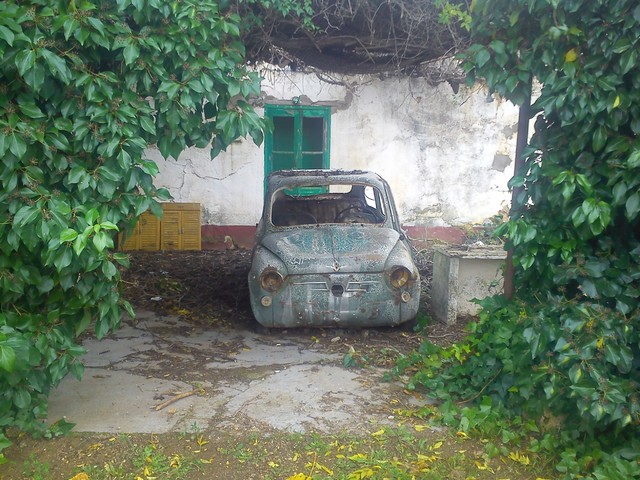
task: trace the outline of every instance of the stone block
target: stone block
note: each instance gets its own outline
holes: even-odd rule
[[[448,324],[454,324],[459,317],[476,315],[481,307],[472,301],[503,292],[503,268],[506,254],[501,245],[493,246],[482,246],[460,246],[435,249],[433,263],[433,274],[431,296],[431,314],[438,320]]]

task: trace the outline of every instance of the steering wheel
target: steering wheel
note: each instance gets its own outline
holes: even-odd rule
[[[367,211],[358,205],[352,205],[340,211],[335,217],[334,222],[337,223],[344,223],[348,216],[347,213],[353,210],[357,211],[350,220],[353,223],[357,223],[359,222],[358,218],[365,221],[365,222],[376,223],[377,219],[375,215],[371,212]]]

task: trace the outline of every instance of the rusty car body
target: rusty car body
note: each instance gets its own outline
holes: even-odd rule
[[[414,262],[410,242],[401,229],[389,185],[380,176],[372,172],[324,170],[291,170],[274,172],[268,178],[262,217],[258,225],[249,278],[251,305],[255,317],[260,324],[268,328],[279,328],[305,326],[344,326],[353,327],[392,326],[414,319],[417,315],[420,293],[419,272]]]

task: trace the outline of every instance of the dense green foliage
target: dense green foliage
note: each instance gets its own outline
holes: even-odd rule
[[[517,418],[551,418],[562,425],[562,435],[546,437],[545,444],[551,451],[565,449],[558,467],[569,479],[580,473],[590,478],[640,478],[640,447],[636,440],[640,423],[640,341],[638,329],[640,285],[640,5],[632,0],[475,0],[472,6],[472,38],[474,42],[466,54],[464,64],[471,80],[484,77],[490,89],[520,105],[527,100],[532,79],[543,87],[533,106],[535,130],[524,155],[524,166],[511,181],[511,187],[520,187],[509,221],[497,229],[514,253],[518,302],[505,303],[497,298],[485,304],[483,314],[466,343],[447,350],[425,345],[420,356],[409,361],[420,365],[413,384],[426,386],[440,398],[468,401],[463,419],[487,407]]]
[[[244,48],[240,38],[240,16],[220,9],[218,1],[188,0],[173,3],[165,0],[98,0],[58,1],[34,0],[1,2],[0,11],[0,247],[0,452],[8,443],[2,432],[11,425],[33,433],[46,428],[38,421],[46,416],[46,395],[69,372],[81,377],[83,368],[79,358],[84,352],[75,339],[93,324],[99,339],[118,326],[123,308],[133,314],[130,305],[119,296],[120,267],[127,264],[126,256],[112,251],[116,234],[149,208],[158,213],[157,199],[168,199],[168,192],[153,187],[152,178],[158,167],[144,157],[145,148],[156,143],[163,155],[176,157],[187,145],[206,146],[212,141],[213,156],[238,136],[250,134],[259,143],[264,125],[245,98],[259,92],[259,78],[244,67]]]

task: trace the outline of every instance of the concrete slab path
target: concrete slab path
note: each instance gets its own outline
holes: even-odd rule
[[[92,432],[155,433],[226,428],[253,430],[275,429],[296,432],[318,431],[331,432],[393,422],[393,411],[402,405],[418,401],[406,394],[399,383],[381,383],[383,371],[371,368],[353,370],[342,367],[343,353],[333,353],[317,348],[310,335],[281,333],[264,335],[248,330],[215,328],[211,329],[187,323],[171,316],[163,316],[150,312],[140,312],[136,322],[127,322],[118,332],[103,341],[88,339],[83,343],[88,352],[85,358],[86,370],[82,382],[68,376],[50,397],[49,418],[52,422],[62,418],[76,424],[75,431]]]

